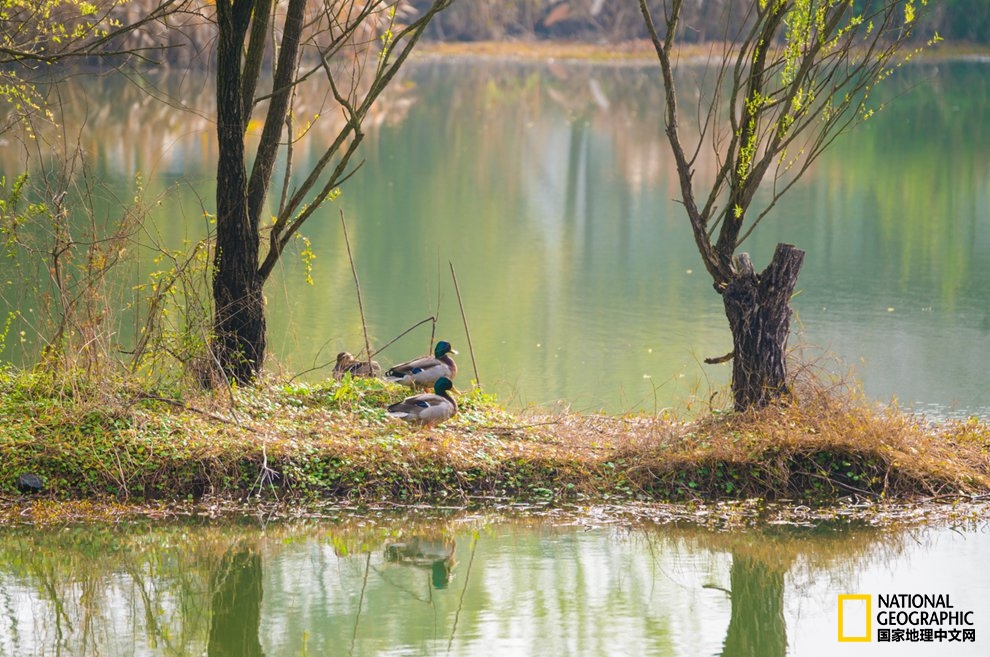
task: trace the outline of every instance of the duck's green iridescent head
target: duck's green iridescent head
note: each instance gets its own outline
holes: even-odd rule
[[[453,389],[454,386],[452,380],[446,377],[439,377],[434,384],[434,389],[436,394],[441,395]]]
[[[458,352],[454,350],[449,342],[445,341],[438,341],[435,347],[434,354],[436,358],[441,358],[445,355],[449,353],[457,354]]]

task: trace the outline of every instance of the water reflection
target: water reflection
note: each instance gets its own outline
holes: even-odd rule
[[[445,589],[450,581],[456,561],[454,554],[456,547],[456,541],[451,537],[428,535],[414,535],[403,541],[387,542],[384,546],[384,553],[386,562],[424,568],[430,572],[430,580],[434,589]]]
[[[727,657],[735,655],[762,655],[766,657],[779,657],[787,654],[787,642],[784,615],[784,569],[744,554],[733,553],[730,577],[731,614],[721,654]]]
[[[265,654],[261,646],[259,635],[263,592],[262,557],[256,550],[246,546],[235,546],[225,553],[213,572],[211,580],[212,599],[207,654],[211,657],[260,657]]]
[[[673,524],[628,524],[591,509],[548,517],[429,514],[403,520],[395,516],[335,513],[323,519],[266,525],[189,523],[0,529],[0,655],[303,655],[307,654],[600,655],[723,655],[727,657],[815,656],[835,654],[838,593],[948,593],[957,607],[975,612],[977,635],[990,618],[990,574],[980,567],[990,552],[987,526],[893,530],[835,524],[820,527],[782,526],[727,532]],[[953,645],[952,655],[971,656],[984,653],[986,642]],[[875,642],[869,654],[912,654],[910,645],[889,647]]]

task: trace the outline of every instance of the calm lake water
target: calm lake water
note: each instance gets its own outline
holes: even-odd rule
[[[462,388],[475,376],[450,271],[455,268],[482,384],[511,406],[554,405],[559,399],[576,410],[649,411],[665,407],[706,409],[712,392],[725,391],[730,367],[702,365],[702,359],[727,353],[732,345],[721,305],[693,247],[662,129],[660,88],[655,67],[425,60],[411,65],[374,116],[360,155],[366,160],[337,201],[325,207],[303,230],[313,247],[313,285],[307,285],[301,242],[267,287],[273,366],[322,378],[338,350],[359,351],[365,342],[338,213],[346,215],[373,346],[383,345],[422,319],[437,314],[436,335],[459,348]],[[844,374],[853,367],[867,394],[939,417],[990,414],[990,63],[965,61],[906,67],[882,91],[892,103],[876,117],[833,145],[744,246],[761,269],[780,240],[806,249],[791,344],[828,371]],[[80,81],[62,93],[69,115],[87,121],[81,135],[95,179],[106,185],[96,198],[102,211],[132,197],[136,175],[154,201],[153,228],[139,238],[175,248],[204,236],[213,207],[214,138],[209,80],[174,71],[144,84],[204,113],[181,111],[148,98],[136,85],[111,76]],[[428,351],[431,328],[424,325],[377,356],[386,365]],[[4,277],[0,310],[20,309],[28,318],[36,305],[19,277]],[[314,158],[329,129],[317,122],[313,142],[296,145],[298,165]],[[137,284],[162,265],[142,255],[125,288]],[[28,329],[24,345],[9,339],[5,357],[17,360],[37,348]],[[689,100],[699,86],[698,71],[686,67],[680,88]],[[124,349],[132,347],[134,324],[125,317],[115,329]],[[303,96],[298,120],[320,113],[319,97]],[[19,147],[3,153],[3,171],[17,172]],[[11,335],[32,324],[18,319]],[[711,163],[701,157],[698,179]]]
[[[972,657],[990,654],[990,532],[985,524],[895,530],[839,524],[769,526],[761,530],[714,531],[670,523],[630,521],[614,509],[498,515],[328,514],[289,522],[147,522],[54,528],[0,528],[0,656],[262,655],[655,655],[748,657],[862,655]],[[711,393],[725,388],[729,368],[700,364],[732,346],[721,305],[695,254],[662,132],[660,91],[654,67],[424,60],[410,67],[377,111],[362,150],[365,163],[336,200],[306,225],[315,256],[310,287],[299,243],[267,287],[272,366],[323,377],[338,350],[359,351],[364,339],[338,214],[346,215],[373,344],[381,346],[423,318],[438,314],[437,335],[460,349],[460,386],[475,376],[449,268],[455,266],[482,384],[510,405],[566,403],[576,410],[651,411],[664,407],[706,408]],[[990,64],[959,62],[907,67],[884,91],[896,100],[868,124],[833,145],[745,245],[761,268],[779,240],[806,249],[792,343],[831,372],[855,367],[868,395],[943,417],[990,413]],[[70,126],[86,150],[98,219],[110,221],[133,196],[138,175],[153,213],[138,241],[178,250],[208,233],[216,152],[209,81],[174,70],[141,84],[114,77],[79,78],[62,89]],[[956,610],[973,612],[975,642],[837,643],[838,595],[947,594]],[[26,267],[0,276],[0,312],[18,311],[1,357],[27,363],[39,347],[33,337],[43,306]],[[134,263],[116,284],[127,293],[111,328],[124,350],[132,347],[136,322],[125,307],[142,299],[133,288],[167,265],[134,248]],[[431,329],[423,326],[378,356],[385,365],[427,351]],[[6,133],[0,170],[8,179],[23,170],[23,144]],[[301,94],[300,121],[322,110],[319,99]],[[686,69],[681,89],[691,97],[698,72]],[[299,164],[317,156],[315,145],[298,144]],[[171,106],[148,98],[147,85],[175,100]],[[317,122],[316,143],[329,132]]]
[[[0,528],[0,654],[15,656],[172,656],[409,655],[578,656],[619,655],[748,657],[862,655],[978,657],[990,651],[990,530],[985,523],[938,528],[882,529],[844,523],[770,526],[762,530],[715,531],[672,523],[632,521],[616,509],[591,509],[491,516],[456,513],[440,514],[328,513],[317,519],[272,523],[257,518],[234,524],[207,521],[37,528]],[[973,640],[879,642],[880,594],[943,595],[956,612],[969,612]],[[870,595],[874,609],[870,643],[838,643],[838,595]]]

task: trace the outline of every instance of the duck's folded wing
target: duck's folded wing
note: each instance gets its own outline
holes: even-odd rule
[[[419,373],[437,365],[438,361],[434,358],[428,357],[422,357],[393,366],[387,373],[387,375],[402,375]]]

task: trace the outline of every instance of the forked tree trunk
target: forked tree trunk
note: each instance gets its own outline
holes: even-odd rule
[[[258,273],[259,238],[257,219],[250,216],[247,201],[248,180],[245,162],[244,136],[247,114],[242,98],[241,55],[251,16],[251,5],[232,6],[229,1],[218,4],[217,109],[217,128],[219,152],[217,175],[217,230],[214,263],[213,295],[215,310],[211,349],[222,378],[245,383],[251,381],[259,372],[264,359],[266,340],[262,277]]]
[[[308,0],[216,0],[217,135],[218,139],[216,242],[213,271],[214,331],[210,344],[215,363],[210,374],[245,383],[255,379],[264,362],[266,343],[263,286],[287,242],[312,213],[353,170],[348,171],[348,161],[362,139],[361,123],[374,101],[393,78],[432,18],[454,0],[432,0],[417,19],[387,39],[378,64],[369,70],[371,86],[357,85],[365,67],[358,56],[365,46],[360,35],[384,14],[391,2],[344,3],[343,19],[326,14],[330,24],[316,27],[335,44],[320,57],[346,57],[344,49],[355,48],[352,73],[336,80],[332,67],[325,67],[334,95],[347,121],[270,224],[267,217],[269,249],[264,262],[259,261],[262,217],[291,102],[293,89],[311,74],[298,75],[299,54],[307,28],[316,23],[305,23]],[[272,92],[266,95],[267,111],[249,178],[245,155],[245,133],[257,99],[255,93],[269,41],[277,41]],[[269,24],[276,14],[283,18],[280,30]],[[332,162],[329,179],[324,175]]]
[[[735,409],[740,411],[753,407],[762,407],[788,393],[786,366],[786,350],[791,312],[789,302],[795,288],[805,253],[789,244],[778,244],[772,260],[762,273],[756,275],[746,253],[736,257],[736,276],[722,293],[725,311],[730,325],[734,345],[732,387]]]
[[[257,222],[250,217],[246,200],[247,178],[239,117],[235,117],[228,123],[222,123],[225,112],[219,112],[220,156],[218,164],[216,252],[214,258],[213,297],[215,308],[212,351],[223,379],[247,383],[256,377],[263,364],[266,346],[266,325],[263,292],[263,279],[258,272],[258,260],[260,244]],[[239,95],[231,95],[229,102],[232,106],[238,102]]]

